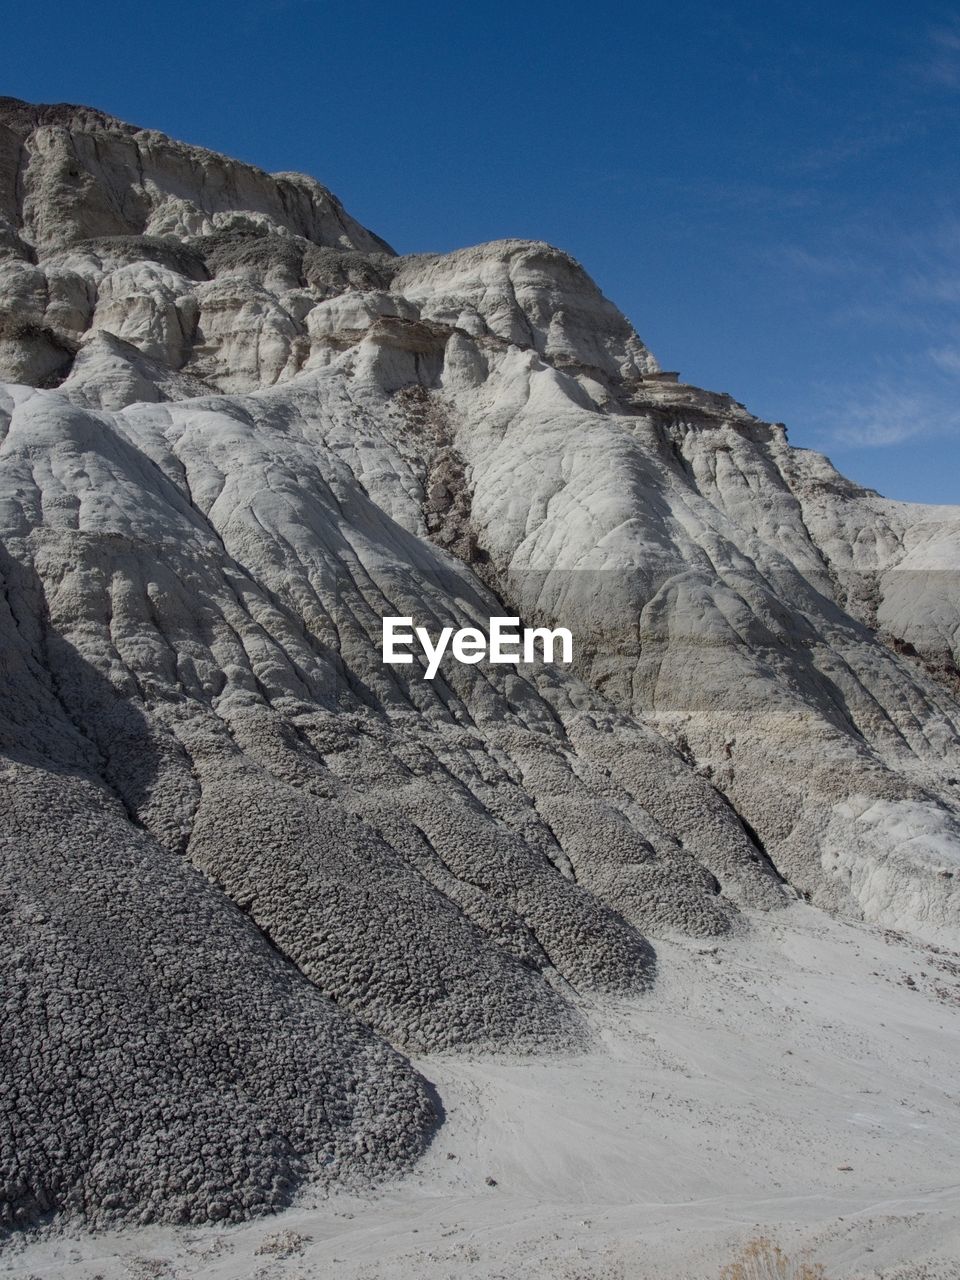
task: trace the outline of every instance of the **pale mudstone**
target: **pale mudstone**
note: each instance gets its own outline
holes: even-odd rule
[[[423,1148],[435,1116],[423,1082],[397,1051],[571,1048],[586,1035],[576,994],[648,991],[656,970],[649,936],[724,933],[746,908],[776,909],[800,892],[832,910],[955,944],[960,870],[960,706],[957,701],[960,511],[889,502],[856,486],[728,398],[673,382],[576,262],[544,244],[509,240],[448,254],[398,258],[311,178],[266,173],[82,108],[35,108],[6,99],[0,107],[0,279],[3,295],[0,398],[0,652],[8,693],[0,707],[11,989],[3,1078],[14,1117],[0,1135],[6,1216],[29,1221],[58,1205],[93,1217],[233,1218],[277,1207],[305,1175],[370,1180],[404,1167]],[[381,617],[411,615],[434,632],[508,614],[574,631],[573,668],[442,664],[436,678],[380,663]],[[36,990],[55,1002],[75,991],[52,1030],[37,1023]],[[51,1078],[75,1120],[64,1130],[45,1090]]]

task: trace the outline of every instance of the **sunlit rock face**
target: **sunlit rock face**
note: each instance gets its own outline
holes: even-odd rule
[[[306,1176],[356,1184],[403,1170],[430,1140],[438,1108],[406,1052],[572,1049],[584,1042],[581,995],[642,993],[656,979],[657,936],[719,933],[804,895],[829,909],[950,943],[960,940],[959,510],[893,503],[861,489],[728,398],[673,382],[575,261],[545,244],[508,240],[444,255],[396,256],[311,178],[270,174],[78,107],[34,107],[6,99],[0,112],[0,612],[3,888],[8,933],[0,1213],[25,1224],[59,1207],[95,1219],[235,1219],[280,1206]],[[573,665],[442,664],[438,676],[381,662],[381,618],[408,615],[430,628],[478,626],[503,613],[574,632]]]

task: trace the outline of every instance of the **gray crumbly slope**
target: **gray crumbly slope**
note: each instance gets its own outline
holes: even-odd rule
[[[542,244],[510,240],[448,254],[398,258],[310,178],[266,173],[79,107],[32,107],[0,102],[0,392],[2,749],[8,761],[3,830],[13,907],[34,971],[68,1007],[40,1033],[31,982],[15,986],[3,1078],[21,1127],[2,1143],[8,1217],[62,1206],[100,1220],[114,1213],[199,1218],[272,1208],[302,1176],[382,1177],[413,1159],[434,1123],[423,1085],[399,1051],[567,1048],[582,1042],[577,992],[644,990],[656,971],[648,935],[728,930],[740,905],[773,908],[788,900],[784,880],[829,907],[944,940],[956,939],[958,849],[957,510],[913,508],[863,492],[726,398],[669,383],[630,326],[569,256]],[[434,631],[511,610],[576,630],[578,669],[443,665],[437,680],[379,662],[381,616],[411,614]],[[60,1104],[40,1104],[69,1047],[79,1061],[66,1114],[79,1117],[62,1144]],[[166,1097],[179,1134],[160,1163],[138,1143]],[[63,909],[67,880],[84,906],[46,937],[30,922]],[[44,900],[23,895],[23,864],[43,870]],[[180,1069],[175,1045],[193,1036],[212,1046]],[[216,1102],[242,1094],[242,1124]],[[198,994],[188,1006],[170,994],[185,983]],[[32,1045],[28,1084],[16,1056]]]

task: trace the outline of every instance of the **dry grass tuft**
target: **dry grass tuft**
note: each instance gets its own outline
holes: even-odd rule
[[[790,1260],[776,1242],[762,1236],[748,1241],[737,1257],[723,1268],[720,1274],[720,1280],[825,1280],[825,1273],[821,1264],[808,1262],[802,1259]]]

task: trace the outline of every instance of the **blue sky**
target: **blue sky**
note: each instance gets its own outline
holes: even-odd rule
[[[792,442],[824,449],[851,476],[896,498],[960,503],[960,6],[920,3],[698,3],[427,3],[242,0],[150,5],[70,1],[12,8],[5,12],[0,91],[36,101],[79,101],[277,170],[307,170],[336,191],[352,212],[402,251],[444,249],[505,236],[544,238],[574,253],[626,313],[665,366],[702,385],[731,392],[761,416],[787,422]]]

